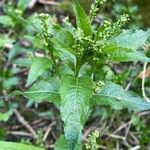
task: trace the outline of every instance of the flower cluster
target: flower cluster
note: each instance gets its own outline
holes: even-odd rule
[[[99,38],[105,40],[106,40],[112,36],[113,35],[121,31],[121,29],[126,23],[129,19],[129,16],[127,14],[123,14],[117,22],[113,24],[112,23],[108,21],[104,21],[104,23],[101,28],[103,29],[103,31],[99,33]]]
[[[99,148],[97,147],[99,147],[97,143],[97,139],[99,136],[99,130],[98,132],[97,130],[93,132],[89,135],[88,140],[86,144],[87,145],[85,145],[87,150],[95,150]]]
[[[45,14],[41,13],[39,16],[40,20],[41,20],[42,32],[41,34],[44,38],[46,43],[44,44],[47,46],[52,46],[53,44],[52,45],[50,38],[54,35],[50,34],[49,35],[48,28],[48,24],[49,14]]]
[[[76,52],[78,56],[82,56],[83,54],[91,52],[89,53],[91,53],[97,50],[96,44],[94,40],[93,41],[91,37],[85,37],[82,31],[83,30],[78,29],[74,37],[75,37],[75,45],[73,47]]]
[[[83,54],[84,49],[83,45],[84,43],[83,39],[84,35],[82,30],[78,29],[76,32],[76,34],[74,36],[75,40],[75,44],[73,46],[74,52],[75,50],[78,56],[79,54],[79,57],[82,53]]]
[[[95,3],[91,5],[90,14],[91,20],[93,20],[93,19],[96,15],[99,10],[100,5],[102,5],[108,0],[95,0]]]
[[[100,82],[95,82],[93,88],[94,93],[100,93],[101,92],[101,88],[106,84],[102,81],[98,81]]]
[[[15,8],[12,1],[8,2],[8,7],[6,7],[7,9],[7,13],[12,17],[13,16],[17,17],[17,16],[21,17],[23,15],[23,11],[18,8]],[[15,15],[14,16],[14,14],[15,14]]]
[[[129,15],[128,14],[125,14],[121,15],[120,19],[114,24],[112,29],[114,33],[115,32],[120,31],[120,30],[129,20]]]
[[[97,38],[105,40],[110,37],[110,33],[111,33],[112,26],[111,22],[107,21],[104,21],[103,25],[100,27],[102,31],[103,32],[100,32],[98,36],[100,36]]]
[[[47,21],[49,17],[49,16],[50,15],[41,13],[40,15],[39,13],[39,17],[41,21],[42,28],[42,32],[44,36],[44,37],[48,37],[49,36],[48,33],[48,28]]]

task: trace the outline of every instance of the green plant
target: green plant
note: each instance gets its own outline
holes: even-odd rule
[[[20,20],[21,17],[23,17],[25,11],[30,1],[28,0],[19,0],[16,6],[14,5],[14,1],[12,0],[10,0],[7,5],[7,2],[6,4],[1,6],[3,9],[4,15],[0,16],[0,24],[4,26],[5,27],[11,27],[11,28],[16,30],[20,29],[24,29],[22,28],[25,27],[23,21]]]
[[[144,101],[138,96],[123,89],[121,86],[111,82],[111,80],[114,75],[109,65],[111,63],[126,62],[135,61],[150,62],[150,58],[146,57],[141,50],[143,45],[147,40],[150,33],[149,31],[135,30],[137,31],[125,30],[121,30],[128,20],[128,15],[123,14],[117,22],[113,23],[106,21],[96,29],[91,24],[95,17],[99,6],[106,0],[96,0],[91,9],[89,16],[87,16],[85,12],[77,0],[73,0],[73,7],[76,18],[77,28],[73,27],[68,21],[64,21],[62,26],[49,20],[49,15],[45,14],[40,14],[39,17],[41,25],[36,28],[36,24],[34,27],[38,32],[36,36],[30,36],[30,38],[35,45],[45,50],[44,55],[36,56],[33,52],[32,59],[26,86],[32,85],[28,90],[21,93],[27,98],[36,102],[48,101],[56,104],[60,110],[61,116],[64,123],[64,135],[61,136],[56,143],[55,150],[67,150],[82,149],[82,131],[85,124],[90,115],[90,109],[96,105],[109,105],[113,108],[118,110],[124,108],[141,111],[150,109],[150,103]]]
[[[129,14],[130,16],[130,24],[128,26],[129,28],[134,29],[138,29],[143,26],[142,25],[141,19],[142,17],[143,16],[139,15],[139,6],[132,1],[134,0],[126,0],[128,1],[118,0],[120,1],[114,0],[114,1],[112,0],[111,3],[112,3],[109,9],[111,10],[110,16],[112,17],[110,18],[119,18],[120,14],[125,13]]]
[[[26,33],[26,35],[30,34],[30,35],[34,34],[34,30],[31,26],[30,24],[26,24],[25,21],[29,21],[33,23],[34,25],[36,22],[36,15],[34,12],[33,15],[25,15],[25,12],[28,7],[30,0],[19,0],[16,2],[13,0],[9,0],[11,1],[6,2],[2,5],[0,7],[2,10],[2,14],[0,17],[0,25],[3,30],[4,28],[5,37],[4,34],[0,34],[0,38],[4,36],[1,41],[0,44],[0,48],[4,46],[6,42],[11,43],[13,43],[19,39],[23,39],[22,38]]]
[[[46,100],[60,106],[60,111],[64,126],[65,137],[68,143],[68,149],[72,150],[81,145],[83,127],[90,114],[90,108],[96,105],[111,105],[112,108],[118,109],[127,108],[133,110],[145,110],[150,109],[150,103],[144,101],[135,94],[124,90],[122,87],[111,82],[113,74],[111,70],[107,65],[111,62],[125,62],[136,61],[149,62],[150,58],[146,57],[141,50],[142,46],[147,40],[149,35],[149,31],[135,30],[137,31],[126,30],[122,30],[122,28],[128,20],[128,15],[123,14],[116,23],[112,23],[106,20],[98,29],[93,29],[91,25],[100,4],[104,2],[103,0],[96,0],[94,5],[92,5],[89,17],[86,14],[77,0],[73,0],[73,7],[76,18],[77,28],[76,30],[69,22],[64,22],[63,26],[53,23],[50,24],[48,14],[40,14],[39,17],[41,21],[41,29],[39,30],[38,39],[40,33],[41,37],[40,41],[45,44],[47,54],[46,58],[33,58],[33,63],[30,69],[27,82],[27,85],[30,85],[38,79],[51,65],[52,60],[54,68],[53,78],[52,76],[47,79],[41,79],[34,84],[33,84],[31,88],[23,93],[24,96],[34,101],[39,102]],[[57,61],[61,59],[61,62]],[[58,143],[56,147],[57,150]]]
[[[24,150],[28,149],[39,150],[44,150],[46,149],[36,147],[31,145],[28,145],[20,143],[8,142],[0,141],[0,146],[1,144],[0,150],[4,150],[5,149],[10,150],[14,149],[12,150]]]

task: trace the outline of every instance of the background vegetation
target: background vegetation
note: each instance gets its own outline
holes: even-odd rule
[[[17,142],[31,144],[31,143],[37,146],[43,146],[49,149],[54,149],[54,144],[56,140],[61,134],[63,129],[62,126],[62,122],[57,107],[52,104],[45,102],[38,104],[32,101],[28,101],[22,96],[14,96],[17,94],[8,95],[17,89],[24,91],[29,87],[26,82],[29,69],[32,60],[27,57],[30,55],[41,56],[46,54],[42,52],[43,44],[29,36],[34,32],[32,27],[27,23],[18,19],[21,16],[30,21],[31,19],[36,25],[36,19],[35,14],[38,12],[45,12],[50,14],[53,21],[61,23],[68,18],[65,17],[68,16],[72,23],[75,24],[75,20],[72,9],[70,0],[54,1],[38,0],[36,1],[32,0],[28,3],[23,1],[18,4],[16,0],[2,0],[0,3],[0,140],[12,141]],[[114,149],[119,150],[133,149],[150,150],[150,111],[142,112],[139,114],[134,114],[125,110],[121,112],[116,111],[107,107],[97,106],[95,110],[92,111],[92,114],[85,126],[84,133],[84,145],[85,149],[103,149],[110,150]],[[135,30],[141,28],[145,30],[150,27],[150,15],[149,11],[150,5],[150,0],[110,0],[107,4],[102,7],[102,9],[95,20],[95,24],[100,23],[104,20],[109,18],[113,21],[117,20],[121,14],[126,13],[130,14],[130,20],[125,28],[130,28]],[[115,75],[114,81],[126,88],[131,90],[146,98],[150,97],[150,68],[147,64],[146,67],[145,77],[143,80],[143,63],[121,63],[117,64],[113,64],[110,66],[113,70]],[[88,13],[91,0],[80,0],[82,5]],[[150,56],[150,43],[147,43],[144,47],[147,56]],[[44,72],[45,77],[48,73],[53,75],[53,67],[50,72]],[[144,94],[142,87],[142,82],[145,78]],[[34,82],[33,78],[30,82]],[[25,4],[29,4],[26,7]],[[12,19],[10,20],[10,15]]]

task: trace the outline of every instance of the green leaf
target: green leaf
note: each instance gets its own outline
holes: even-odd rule
[[[86,77],[76,78],[73,76],[72,76],[67,75],[62,78],[61,89],[61,115],[64,122],[64,126],[65,136],[68,142],[69,142],[69,146],[70,150],[73,150],[75,146],[81,139],[82,135],[82,131],[84,123],[86,120],[89,109],[89,102],[92,95],[92,83],[90,78]]]
[[[91,66],[87,63],[83,65],[82,65],[79,71],[79,77],[84,76],[90,76],[91,74]]]
[[[8,112],[2,113],[0,111],[0,121],[5,121],[6,122],[10,117],[13,113],[13,110],[9,110]]]
[[[120,51],[124,51],[122,50],[129,52],[127,51],[132,51],[126,48],[118,47],[118,45],[114,44],[109,44],[111,43],[107,44],[103,47],[102,48],[103,53],[107,53],[105,54],[110,53],[111,53],[115,52],[119,50]]]
[[[0,141],[0,150],[46,150],[43,148],[37,147],[30,145],[28,145],[20,143],[8,142],[4,141]]]
[[[32,64],[30,69],[27,81],[27,86],[31,84],[38,79],[38,77],[42,75],[46,70],[50,69],[52,63],[50,59],[46,58],[41,58],[35,57],[37,58],[33,58]]]
[[[0,34],[0,48],[2,48],[7,44],[12,44],[14,41],[15,40],[11,39],[8,37],[4,35]]]
[[[84,10],[80,5],[78,1],[79,0],[73,0],[73,7],[76,18],[77,27],[82,30],[85,36],[91,36],[92,34],[92,30],[90,20],[88,16],[86,14]]]
[[[8,61],[10,61],[16,56],[21,53],[23,48],[19,45],[21,44],[16,43],[13,48],[9,51],[8,56]]]
[[[32,0],[19,0],[18,4],[17,5],[20,10],[24,11],[28,6],[31,1]]]
[[[137,30],[134,32],[133,32],[129,30],[130,31],[125,31],[121,34],[116,37],[111,38],[110,41],[111,44],[115,44],[119,47],[126,48],[132,50],[136,50],[142,46],[144,45],[147,40],[149,36],[149,32],[150,34],[149,30],[147,31]]]
[[[117,62],[126,62],[137,61],[146,62],[150,62],[150,58],[146,57],[143,53],[144,52],[136,51],[127,51],[123,49],[121,50],[121,49],[114,52],[109,54],[108,57],[109,55],[109,60],[111,60]]]
[[[55,144],[55,146],[54,150],[69,150],[69,145],[64,135],[63,135],[61,136],[57,139],[57,140]],[[78,144],[75,148],[75,150],[82,150],[82,147],[80,143],[80,145]]]
[[[59,56],[63,62],[64,62],[73,70],[75,69],[76,59],[75,55],[76,55],[74,51],[69,47],[57,39],[53,38],[52,41],[54,45],[53,44],[54,49],[58,52]]]
[[[76,29],[67,19],[64,23],[63,21],[63,27],[73,35],[75,34]]]
[[[9,16],[3,15],[5,16],[0,16],[0,24],[1,24],[5,27],[13,26],[13,22],[11,18]]]
[[[14,77],[10,77],[4,80],[3,83],[3,88],[9,90],[14,86],[14,87],[17,86],[20,80],[18,77],[12,76]]]
[[[52,38],[51,40],[54,45],[53,45],[55,49],[61,52],[62,52],[66,53],[63,51],[67,51],[73,54],[73,55],[77,55],[76,54],[71,47],[68,46],[64,43],[66,42],[63,42],[55,38]]]
[[[110,60],[117,62],[122,62],[137,61],[146,62],[150,62],[150,58],[146,57],[143,52],[140,51],[138,49],[143,46],[146,42],[148,38],[150,32],[148,31],[150,30],[146,31],[139,30],[134,32],[130,31],[125,31],[121,34],[116,37],[111,38],[108,42],[107,44],[108,45],[103,48],[103,52],[109,53],[108,56]],[[138,51],[136,51],[137,49]]]
[[[3,98],[8,98],[13,96],[17,96],[23,94],[18,90],[16,90],[11,93],[5,96],[1,96],[0,99],[1,100],[5,99]],[[12,107],[10,109],[14,108],[16,107]]]
[[[141,111],[150,109],[150,103],[147,102],[142,99],[137,95],[134,93],[124,90],[121,86],[111,82],[107,82],[103,87],[101,87],[99,92],[93,95],[93,100],[92,98],[91,103],[95,104],[104,105],[109,105],[115,109],[129,108],[129,109],[133,110],[137,110]]]
[[[33,15],[32,13],[29,17],[28,15],[28,19],[27,17],[25,21],[23,18],[20,18],[24,20],[25,27],[24,25],[25,31],[28,31],[26,32],[30,34],[26,34],[29,36],[34,35],[35,31],[37,33],[42,33],[42,25],[41,20],[36,16],[39,14],[35,13]],[[38,36],[35,37],[43,39],[42,37]],[[41,43],[38,45],[42,44],[44,43]]]
[[[30,58],[19,58],[14,61],[12,62],[15,64],[21,67],[27,67],[27,68],[31,66],[32,62],[32,59]]]
[[[65,43],[67,46],[72,47],[74,44],[75,40],[72,34],[64,28],[58,25],[53,25],[53,31],[54,37],[63,43]]]
[[[57,78],[50,78],[52,79],[37,81],[39,82],[34,83],[32,87],[28,90],[22,93],[23,95],[24,96],[29,99],[36,102],[41,102],[46,101],[50,102],[59,103],[60,98],[59,93],[60,84],[59,83],[59,79]]]
[[[41,36],[35,36],[29,35],[25,35],[24,38],[32,42],[35,47],[42,49],[48,49],[46,47],[46,43]]]

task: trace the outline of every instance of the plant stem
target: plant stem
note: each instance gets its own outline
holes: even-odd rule
[[[96,60],[90,63],[92,68],[91,69],[90,75],[93,79],[94,72],[96,68],[96,63],[97,61]]]
[[[78,77],[79,69],[79,61],[77,57],[76,64],[75,75],[76,79]]]
[[[61,78],[58,67],[56,61],[55,57],[52,51],[53,51],[53,46],[52,46],[50,41],[46,35],[44,33],[43,35],[45,39],[46,43],[48,43],[47,48],[49,49],[49,53],[54,65],[55,69],[56,69],[56,73],[58,73],[59,78]]]
[[[61,76],[59,72],[58,65],[57,65],[55,57],[52,51],[50,50],[49,51],[49,53],[51,57],[56,70],[56,74],[57,72],[60,79],[61,77]],[[50,45],[49,46],[48,45],[49,49],[52,47]]]

